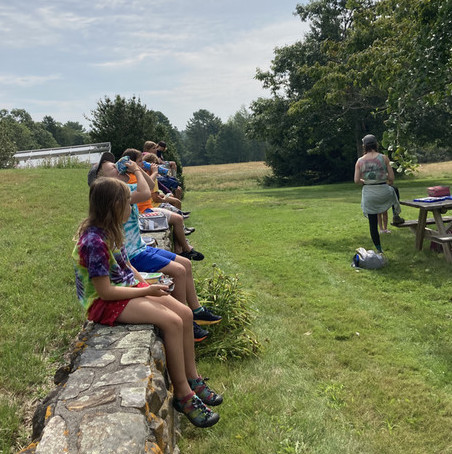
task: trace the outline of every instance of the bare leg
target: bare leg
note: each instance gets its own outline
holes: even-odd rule
[[[174,196],[179,199],[181,200],[182,196],[182,191],[181,187],[178,186],[173,192]]]
[[[179,209],[181,209],[182,205],[180,200],[175,197],[170,196],[165,199],[167,202]]]
[[[384,230],[387,230],[388,224],[388,213],[386,210],[385,212],[381,214],[382,220],[382,222]]]
[[[182,398],[192,392],[187,380],[198,377],[195,361],[192,319],[192,313],[190,309],[170,296],[161,297],[145,297],[131,299],[118,318],[117,322],[137,324],[146,323],[153,324],[160,328],[163,333],[168,371],[174,387],[176,398]]]
[[[177,256],[175,261],[172,261],[167,265],[161,269],[159,271],[172,277],[175,285],[172,294],[172,296],[185,305],[187,303],[186,282],[187,281],[186,270],[184,266],[180,263],[178,263]]]
[[[184,228],[184,220],[182,216],[178,214],[162,208],[156,208],[153,210],[164,213],[167,217],[169,225],[172,226],[173,233],[174,239],[174,248],[176,253],[184,252],[188,252],[192,249],[188,243],[185,235]]]
[[[200,305],[196,291],[194,282],[193,278],[192,267],[191,261],[185,257],[177,256],[175,260],[178,264],[179,263],[184,266],[186,274],[185,282],[186,284],[186,301],[189,307],[194,310],[200,307]]]
[[[184,221],[182,216],[172,212],[169,223],[173,226],[173,231],[176,251],[178,245],[183,252],[188,252],[192,249],[189,245],[186,239],[184,229]]]
[[[176,259],[159,271],[172,277],[175,283],[175,287],[172,293],[172,296],[182,303],[187,304],[193,310],[194,310],[200,307],[199,301],[197,296],[193,278],[191,261],[184,257],[176,256]]]
[[[376,216],[378,216],[378,226],[380,231],[384,230],[383,229],[383,225],[382,218],[383,220],[383,215],[384,214],[380,213]]]

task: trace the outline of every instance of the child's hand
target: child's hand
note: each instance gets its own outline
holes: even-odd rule
[[[127,172],[132,173],[134,173],[139,170],[139,167],[137,163],[133,161],[130,160],[125,163],[125,164],[127,168]]]
[[[158,172],[158,165],[154,163],[152,164],[151,165],[151,174],[157,174]]]
[[[153,284],[148,287],[149,294],[148,292],[149,297],[150,296],[165,296],[169,294],[169,288],[167,285]]]

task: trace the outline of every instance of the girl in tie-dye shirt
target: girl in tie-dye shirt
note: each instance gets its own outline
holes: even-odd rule
[[[112,325],[116,323],[140,324],[147,323],[156,325],[163,333],[168,371],[174,387],[174,395],[173,404],[176,410],[184,414],[196,427],[207,427],[215,425],[220,416],[205,405],[218,405],[222,403],[222,397],[211,390],[197,371],[195,362],[192,311],[188,307],[169,295],[168,285],[148,285],[136,270],[131,266],[124,248],[124,237],[123,224],[129,217],[131,210],[130,204],[131,200],[130,191],[126,184],[117,179],[101,177],[95,180],[90,189],[89,217],[80,225],[78,232],[78,240],[72,256],[75,262],[77,294],[88,313],[88,319],[104,324]]]

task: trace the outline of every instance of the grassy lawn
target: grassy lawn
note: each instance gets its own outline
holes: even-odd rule
[[[212,387],[224,394],[225,402],[219,409],[221,420],[213,429],[199,430],[184,424],[180,444],[182,454],[217,453],[233,454],[348,453],[452,453],[451,431],[452,427],[452,306],[450,290],[452,268],[439,253],[414,250],[414,237],[408,230],[392,228],[392,234],[382,236],[382,244],[390,263],[379,271],[358,271],[349,266],[356,247],[372,248],[367,222],[360,210],[360,189],[351,183],[325,186],[269,189],[259,187],[255,182],[268,171],[262,164],[254,163],[223,166],[185,168],[187,191],[183,208],[193,211],[188,223],[197,229],[191,242],[206,255],[206,259],[193,265],[198,276],[207,276],[214,262],[227,273],[239,275],[244,288],[251,294],[256,315],[253,327],[264,347],[259,358],[224,363],[199,358],[199,370],[211,378]],[[7,453],[27,443],[33,404],[51,388],[51,377],[69,343],[81,328],[82,314],[75,297],[71,262],[72,234],[86,211],[87,191],[85,170],[43,170],[1,171],[0,231],[3,242],[0,272],[2,307],[0,315],[0,452]],[[423,166],[416,178],[398,182],[402,200],[426,195],[428,185],[448,184],[452,163]],[[402,214],[407,219],[417,218],[417,210],[405,208]]]

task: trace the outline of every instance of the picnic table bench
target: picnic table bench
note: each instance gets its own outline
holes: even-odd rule
[[[447,233],[452,224],[452,216],[442,216],[450,209],[452,209],[452,199],[433,202],[409,201],[401,201],[400,204],[419,209],[419,215],[417,220],[410,220],[406,221],[402,224],[394,225],[397,227],[409,227],[412,232],[416,234],[415,247],[416,250],[422,250],[424,237],[427,237],[436,242],[442,245],[445,258],[447,262],[452,263],[452,253],[450,245],[452,242],[452,234]],[[428,228],[425,225],[436,225],[436,230]],[[427,218],[427,214],[430,210],[433,214],[433,218]]]
[[[406,220],[404,223],[400,224],[395,224],[391,223],[391,226],[392,225],[399,228],[408,227],[416,229],[418,225],[419,220]],[[427,218],[426,221],[426,225],[429,225],[437,223],[436,222],[434,218]],[[452,222],[452,216],[442,216],[443,223],[444,222]]]

